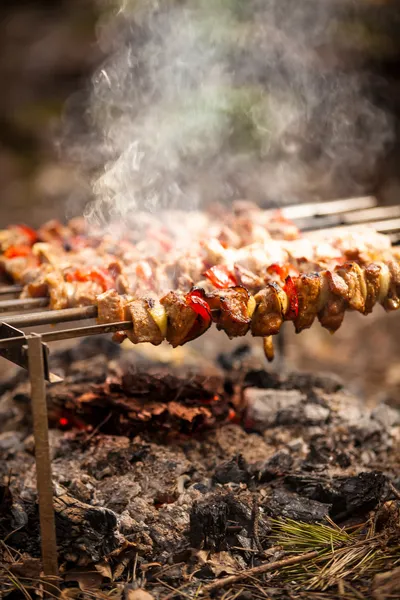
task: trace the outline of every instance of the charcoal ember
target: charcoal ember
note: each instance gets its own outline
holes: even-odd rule
[[[282,383],[283,388],[291,389],[295,388],[307,394],[315,388],[320,389],[329,394],[335,393],[344,388],[344,384],[342,380],[339,376],[332,374],[318,373],[320,374],[308,373],[289,373]]]
[[[335,488],[335,494],[330,512],[330,516],[337,522],[353,517],[358,517],[364,515],[375,508],[383,498],[386,491],[387,478],[384,474],[374,471],[372,472],[363,472],[356,476],[337,480]]]
[[[193,374],[190,376],[180,377],[171,373],[170,370],[164,371],[159,369],[146,371],[131,370],[128,372],[124,372],[121,379],[121,388],[124,393],[131,396],[143,395],[161,398],[166,402],[175,401],[178,395],[185,399],[187,402],[201,400],[206,404],[212,401],[216,394],[223,392],[223,383],[221,378],[205,376],[198,374]]]
[[[244,379],[244,386],[247,387],[265,389],[279,389],[281,386],[281,379],[277,373],[265,371],[266,370],[251,370],[246,373]]]
[[[201,428],[212,426],[218,422],[226,420],[229,413],[229,406],[224,394],[223,381],[215,377],[203,377],[197,376],[182,378],[168,373],[132,371],[124,373],[116,366],[111,370],[106,358],[100,356],[88,362],[80,361],[62,383],[49,387],[48,394],[49,420],[51,425],[58,425],[61,417],[71,427],[83,430],[88,426],[95,427],[101,426],[101,432],[133,436],[147,429],[155,430],[160,434],[189,434]],[[95,369],[94,381],[88,380],[93,375],[90,366],[92,362],[100,368],[98,373]],[[26,404],[28,399],[27,394],[23,399]],[[86,368],[82,372],[82,364],[86,364]]]
[[[190,513],[190,519],[189,538],[191,546],[195,548],[202,548],[215,551],[222,551],[226,546],[228,508],[226,503],[222,497],[214,497],[203,501],[194,503]]]
[[[230,522],[245,530],[249,538],[253,538],[254,528],[254,510],[255,506],[253,497],[247,494],[241,498],[239,498],[229,493],[226,498],[226,502],[228,507],[228,518]],[[270,528],[267,522],[260,514],[258,520],[258,533],[261,538],[266,537],[270,532]]]
[[[335,497],[334,485],[333,481],[324,477],[325,476],[317,477],[309,476],[301,474],[290,474],[284,478],[285,487],[292,491],[297,493],[301,496],[327,504],[332,504]]]
[[[248,463],[241,454],[239,454],[230,460],[216,467],[213,477],[213,482],[222,484],[231,483],[244,483],[248,484],[252,478],[252,474],[250,472]]]
[[[296,389],[307,395],[311,394],[316,389],[331,394],[343,389],[344,385],[341,379],[337,376],[333,374],[291,373],[284,375],[274,372],[268,372],[262,369],[257,370],[251,370],[246,373],[244,380],[244,387],[255,387],[265,389],[284,389],[289,390]]]
[[[307,498],[291,492],[280,489],[275,489],[263,505],[267,514],[274,518],[284,518],[309,523],[314,523],[324,521],[329,514],[330,505]]]
[[[257,470],[257,480],[261,483],[265,483],[271,481],[276,478],[284,475],[293,467],[293,459],[290,453],[286,451],[278,451],[260,466]]]
[[[123,539],[118,530],[117,525],[118,521],[116,513],[109,509],[101,507],[95,507],[84,503],[69,495],[64,488],[58,485],[54,499],[54,506],[56,518],[56,526],[58,543],[66,559],[82,566],[99,561],[122,544]]]
[[[286,487],[303,497],[331,505],[329,513],[332,519],[339,522],[348,518],[363,516],[369,511],[375,508],[385,495],[387,479],[381,472],[363,472],[358,475],[345,478],[339,477],[328,479],[322,476],[319,478],[300,475],[288,475],[284,481]]]

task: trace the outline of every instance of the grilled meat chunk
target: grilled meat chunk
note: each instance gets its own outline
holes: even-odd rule
[[[380,277],[381,267],[375,264],[371,264],[366,266],[364,273],[365,273],[366,290],[367,290],[365,303],[364,314],[368,314],[372,312],[373,308],[378,300],[379,296],[380,286]]]
[[[126,332],[130,341],[135,344],[144,342],[148,342],[154,345],[159,345],[163,341],[164,336],[160,329],[160,328],[150,312],[155,307],[155,301],[151,298],[142,299],[134,300],[126,304],[124,311],[124,320],[132,320],[133,325],[132,329]]]
[[[50,298],[50,306],[53,310],[57,310],[67,308],[69,305],[68,288],[66,283],[61,272],[55,270],[47,274],[45,278],[45,282],[48,286]]]
[[[196,321],[197,315],[196,313],[187,303],[184,295],[171,291],[160,300],[166,311],[168,321],[166,337],[167,341],[174,347],[184,344],[189,339],[187,339]]]
[[[268,283],[266,287],[255,295],[257,306],[253,315],[251,325],[251,331],[253,336],[258,336],[267,337],[278,333],[283,321],[283,314],[284,312],[280,295],[282,291],[276,282]]]
[[[343,279],[347,286],[347,298],[349,306],[353,309],[363,313],[365,310],[365,302],[367,294],[366,282],[365,281],[363,271],[357,263],[353,262],[354,263],[348,263],[336,269],[339,276]]]
[[[387,264],[390,274],[390,281],[388,293],[386,298],[384,302],[384,307],[387,311],[391,311],[396,310],[400,308],[400,267],[398,263],[394,261],[389,261]]]
[[[88,306],[95,304],[98,297],[103,291],[102,286],[97,283],[90,281],[83,282],[77,282],[64,284],[67,286],[70,306],[71,305],[79,307]]]
[[[120,296],[116,290],[112,289],[101,294],[97,297],[98,315],[97,319],[100,324],[113,323],[123,321],[125,316],[124,307],[125,303],[124,299]]]
[[[310,327],[318,313],[318,301],[321,289],[321,277],[317,274],[313,274],[307,275],[303,274],[296,279],[295,282],[298,300],[298,314],[294,321],[295,328],[297,333]]]
[[[250,296],[247,290],[242,287],[235,287],[222,290],[218,290],[207,295],[207,300],[213,313],[213,319],[219,330],[224,330],[230,338],[242,336],[246,335],[250,327],[251,321],[248,308]]]
[[[346,306],[346,301],[341,297],[331,294],[327,301],[325,305],[319,313],[318,318],[321,325],[332,333],[333,333],[339,329],[342,323],[344,317]]]

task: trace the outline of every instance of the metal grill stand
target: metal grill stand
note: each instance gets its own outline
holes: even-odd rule
[[[35,452],[37,487],[38,493],[43,571],[46,577],[56,577],[58,573],[58,568],[56,534],[53,501],[53,492],[48,427],[48,422],[44,360],[43,354],[47,350],[42,344],[40,335],[34,333],[26,336],[29,373],[31,388],[31,399],[33,419],[33,427],[35,443]]]

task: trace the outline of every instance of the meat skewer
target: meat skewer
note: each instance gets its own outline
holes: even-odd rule
[[[337,266],[334,270],[300,275],[296,277],[286,276],[283,286],[273,281],[253,296],[243,287],[234,287],[208,292],[200,288],[195,288],[185,295],[170,292],[158,302],[150,299],[129,301],[114,290],[107,291],[98,297],[98,323],[105,323],[132,320],[134,332],[127,337],[134,343],[149,342],[157,346],[164,338],[175,347],[201,336],[214,323],[231,338],[245,335],[250,331],[253,336],[264,338],[264,347],[268,358],[273,359],[271,336],[277,335],[284,321],[293,321],[297,334],[311,326],[316,318],[332,334],[340,327],[346,310],[355,310],[367,316],[378,302],[387,311],[400,309],[400,266],[397,261],[387,263],[372,263],[363,268],[353,261]]]
[[[399,309],[400,255],[390,244],[390,239],[371,230],[339,230],[327,237],[324,232],[312,240],[300,237],[293,224],[278,215],[273,217],[251,205],[241,203],[215,227],[206,219],[207,235],[194,239],[191,250],[177,253],[166,234],[159,230],[150,232],[148,236],[163,248],[164,258],[147,257],[140,242],[121,240],[117,243],[108,237],[88,236],[81,222],[75,221],[66,226],[51,222],[36,232],[22,226],[12,227],[0,233],[0,265],[11,280],[23,286],[19,305],[48,306],[54,310],[96,306],[99,324],[132,323],[132,327],[114,334],[114,339],[121,341],[127,338],[133,343],[150,342],[156,346],[166,339],[174,348],[202,335],[213,323],[231,338],[245,335],[250,331],[253,336],[264,338],[264,347],[268,360],[273,358],[272,336],[277,335],[284,321],[293,321],[297,333],[309,328],[317,318],[324,327],[333,333],[341,326],[346,309],[368,314],[378,302],[387,310]],[[10,302],[0,303],[0,310],[7,310]]]

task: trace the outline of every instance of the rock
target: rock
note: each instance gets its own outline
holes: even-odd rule
[[[388,429],[395,426],[400,424],[400,411],[393,408],[384,403],[380,403],[371,413],[371,418],[377,421],[381,424],[383,428]]]
[[[324,424],[330,416],[330,410],[319,402],[315,402],[307,401],[307,397],[304,393],[297,389],[284,390],[272,389],[248,388],[244,390],[244,398],[247,409],[246,426],[251,429],[261,432],[267,428],[282,425],[317,425]]]
[[[302,403],[306,398],[304,394],[297,390],[278,390],[251,388],[244,389],[244,397],[247,408],[246,425],[257,431],[262,432],[267,428],[279,425],[292,425],[299,422],[302,411]]]
[[[313,425],[320,424],[326,422],[330,415],[330,411],[329,409],[318,404],[312,403],[306,403],[303,408],[304,412],[304,417],[307,424]]]

